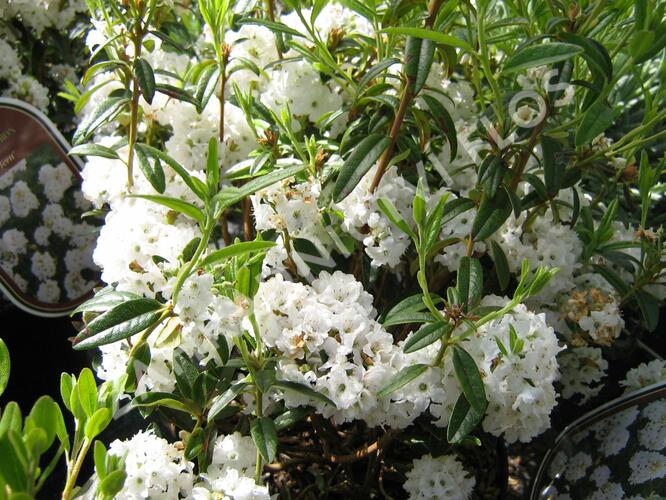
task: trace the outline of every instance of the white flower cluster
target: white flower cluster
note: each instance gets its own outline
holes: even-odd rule
[[[463,466],[454,456],[446,455],[434,458],[430,455],[425,455],[412,461],[412,468],[406,475],[407,479],[403,485],[404,490],[408,493],[410,500],[437,500],[446,498],[452,500],[465,500],[470,497],[476,482],[473,476],[469,475]]]
[[[217,500],[221,494],[225,500],[267,500],[271,498],[267,486],[256,484],[254,477],[256,458],[256,449],[251,438],[243,436],[236,431],[234,434],[219,437],[216,441],[214,446],[212,462],[205,473],[200,475],[204,482],[196,485],[192,491],[192,500]]]
[[[666,361],[658,359],[646,363],[642,363],[638,366],[628,371],[624,380],[619,383],[625,388],[625,393],[632,392],[659,382],[666,380]]]
[[[37,37],[41,37],[44,30],[48,28],[53,28],[59,31],[63,30],[71,24],[77,13],[86,11],[86,5],[84,0],[68,0],[64,2],[60,0],[0,0],[0,11],[6,19],[14,17],[18,17],[24,24],[32,29]]]
[[[23,65],[19,58],[18,54],[6,39],[0,38],[0,75],[0,81],[7,81],[7,88],[3,91],[2,96],[17,98],[31,104],[42,111],[46,111],[50,101],[48,94],[48,89],[42,85],[33,77],[24,73]],[[0,0],[0,12],[3,12],[3,8],[2,3],[7,0]],[[31,2],[25,2],[25,6],[31,4]]]
[[[219,437],[215,441],[212,461],[205,473],[198,476],[193,472],[194,464],[185,458],[182,444],[173,444],[149,431],[141,431],[128,440],[116,440],[109,445],[109,454],[124,458],[127,477],[122,489],[114,498],[125,500],[138,500],[147,498],[205,500],[223,499],[228,500],[269,500],[268,486],[257,485],[253,477],[256,457],[256,450],[251,438],[242,436],[237,432],[233,434]],[[95,499],[96,477],[89,488],[80,498],[90,500]]]
[[[379,208],[377,202],[381,198],[386,198],[390,200],[405,220],[411,220],[411,205],[415,192],[415,188],[399,175],[396,166],[388,169],[374,192],[370,192],[370,187],[376,171],[374,166],[363,178],[350,194],[335,206],[343,213],[344,217],[342,228],[358,240],[362,241],[365,247],[365,251],[370,258],[373,266],[385,266],[394,267],[401,263],[401,258],[411,243],[411,238],[394,225]]]
[[[266,344],[279,350],[283,355],[278,364],[279,377],[306,385],[325,395],[335,403],[335,408],[320,401],[311,402],[308,398],[292,391],[284,393],[285,404],[292,406],[311,403],[326,417],[333,417],[340,423],[360,418],[372,425],[386,424],[403,428],[427,408],[428,394],[412,394],[412,401],[390,402],[390,398],[379,400],[376,394],[385,381],[398,370],[392,365],[402,356],[401,349],[394,345],[392,336],[374,320],[375,311],[372,305],[372,298],[352,276],[337,271],[332,275],[324,272],[309,286],[285,281],[280,274],[261,284],[255,299],[255,312]],[[418,407],[415,400],[417,396],[426,403]]]
[[[561,395],[566,399],[572,398],[577,394],[582,395],[581,402],[585,402],[599,393],[603,387],[601,380],[605,377],[608,366],[608,362],[603,358],[601,349],[597,347],[584,346],[566,349],[558,357],[558,362],[562,374],[560,380],[562,387]]]

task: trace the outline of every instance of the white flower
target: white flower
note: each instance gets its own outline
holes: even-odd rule
[[[407,479],[403,485],[408,494],[410,500],[437,500],[441,499],[456,500],[465,500],[469,498],[475,485],[475,479],[465,470],[463,466],[454,456],[446,455],[434,458],[430,455],[425,455],[413,461],[412,468],[406,475]]]
[[[628,480],[632,484],[642,484],[650,480],[662,478],[666,475],[666,456],[653,451],[637,451],[632,457],[629,462],[631,473]]]
[[[647,363],[643,363],[636,367],[628,371],[624,380],[619,383],[625,387],[625,393],[631,392],[664,380],[666,380],[666,361],[657,359]]]
[[[27,249],[28,241],[23,232],[17,229],[9,229],[2,234],[2,238],[0,240],[0,253],[4,253],[4,252],[15,255],[22,255]]]
[[[31,272],[38,280],[43,281],[54,276],[56,269],[56,263],[54,258],[48,252],[34,252],[31,258]]]
[[[33,210],[39,207],[39,201],[25,181],[20,180],[20,181],[15,182],[10,191],[10,198],[13,214],[18,217],[25,217]]]
[[[72,185],[73,175],[69,169],[63,162],[54,167],[49,164],[45,164],[40,168],[38,176],[39,180],[42,184],[44,189],[44,193],[50,202],[59,202],[63,197],[65,191]]]
[[[9,198],[0,195],[0,228],[10,219],[11,213],[11,204]]]
[[[590,428],[595,434],[596,439],[599,440],[599,450],[605,456],[611,456],[616,455],[626,447],[630,437],[630,433],[627,428],[635,421],[640,411],[635,407],[631,407],[606,418],[594,425]]]
[[[60,289],[58,283],[55,281],[50,279],[40,284],[37,293],[37,299],[42,302],[51,304],[55,303],[59,300],[60,296]]]
[[[560,379],[562,386],[562,396],[567,399],[572,398],[575,394],[580,394],[583,396],[580,402],[584,402],[597,395],[603,387],[603,384],[599,383],[605,376],[608,368],[608,362],[603,358],[601,349],[597,347],[574,347],[562,352],[558,357],[558,361],[562,375]]]

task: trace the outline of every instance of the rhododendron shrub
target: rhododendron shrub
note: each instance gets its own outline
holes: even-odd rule
[[[105,448],[92,431],[63,451],[70,465],[64,498],[205,498],[334,497],[360,491],[397,498],[467,498],[480,493],[484,469],[474,457],[493,453],[495,440],[527,443],[549,429],[551,412],[564,399],[590,400],[600,393],[618,338],[626,345],[654,332],[665,297],[662,230],[653,219],[660,196],[664,127],[663,49],[666,44],[663,5],[644,1],[596,2],[506,1],[440,2],[317,1],[249,2],[202,0],[194,2],[87,0],[90,18],[85,41],[92,59],[78,90],[69,94],[80,116],[71,154],[86,157],[82,193],[105,218],[93,255],[104,285],[78,309],[84,324],[72,347],[96,350],[95,376],[114,391],[103,418],[85,408],[87,388],[62,393],[79,427],[109,418],[117,405],[141,412],[147,429]],[[664,366],[646,365],[629,374],[624,384],[630,390],[664,378]],[[88,448],[94,450],[95,472],[88,482],[76,478]],[[632,459],[635,481],[641,481],[651,456],[643,454]],[[35,492],[40,483],[15,486],[5,477],[5,490]]]

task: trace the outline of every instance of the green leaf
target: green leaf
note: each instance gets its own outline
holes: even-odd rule
[[[442,321],[437,321],[423,326],[418,330],[407,338],[404,344],[403,349],[405,353],[410,353],[415,352],[434,343],[444,336],[452,331],[453,327],[450,323]]]
[[[201,427],[197,427],[189,436],[187,440],[187,445],[185,449],[185,458],[188,460],[194,460],[199,454],[203,449],[205,439],[205,435],[204,431]]]
[[[510,279],[510,274],[508,261],[506,256],[500,245],[495,241],[491,239],[491,253],[494,264],[495,270],[497,276],[501,291],[505,291],[508,286]]]
[[[196,107],[199,103],[189,92],[182,88],[174,86],[169,84],[162,83],[155,85],[155,90],[171,98],[192,104]]]
[[[129,97],[110,97],[101,103],[92,114],[87,117],[84,121],[80,123],[72,139],[75,144],[79,144],[90,137],[95,131],[98,128],[103,124],[110,121],[118,115],[129,102]]]
[[[384,316],[382,324],[385,328],[392,326],[403,324],[418,323],[428,323],[436,320],[431,313],[427,312],[427,308],[423,301],[423,295],[420,293],[405,298],[389,310]],[[442,301],[442,299],[431,293],[431,298],[435,304]]]
[[[465,198],[457,198],[447,202],[444,209],[444,214],[442,218],[441,223],[443,225],[451,221],[459,215],[477,206],[471,199]]]
[[[476,413],[481,414],[485,412],[487,405],[487,401],[484,387],[479,370],[474,360],[469,353],[457,345],[453,347],[453,363],[456,376],[462,388],[463,393]]]
[[[187,412],[188,410],[186,406],[173,394],[165,392],[148,392],[136,396],[132,401],[132,405],[136,407],[148,407],[163,406],[180,411]]]
[[[376,78],[386,70],[387,68],[400,62],[398,58],[388,58],[379,62],[374,66],[367,71],[359,81],[356,86],[356,92],[359,93],[367,86],[367,84]]]
[[[202,266],[206,266],[216,264],[224,260],[250,253],[255,253],[264,251],[276,245],[275,242],[269,241],[250,241],[248,242],[240,242],[215,251],[210,254],[202,260]]]
[[[395,225],[406,234],[414,239],[416,236],[413,230],[409,226],[402,216],[395,207],[391,201],[387,198],[381,198],[376,201],[378,206],[391,222]]]
[[[188,354],[182,349],[179,347],[174,350],[173,359],[173,367],[174,373],[178,387],[184,396],[188,398],[192,397],[192,389],[199,373],[199,372],[196,366],[191,360]]]
[[[45,444],[44,449],[39,452],[42,453],[50,447],[54,440],[58,431],[59,421],[59,412],[62,419],[62,415],[58,405],[54,402],[52,398],[48,396],[42,396],[34,404],[26,421],[25,429],[28,430],[33,427],[44,429],[45,435]]]
[[[614,111],[605,103],[603,99],[599,99],[592,104],[585,112],[581,121],[576,131],[575,140],[575,145],[578,147],[585,145],[589,145],[595,137],[602,133],[611,126],[614,120]]]
[[[83,312],[104,312],[113,307],[119,304],[127,301],[141,298],[141,296],[130,292],[118,291],[115,290],[111,287],[106,287],[96,292],[97,293],[92,298],[77,307],[72,314]]]
[[[644,325],[649,332],[654,332],[659,324],[660,312],[660,305],[659,300],[645,290],[638,290],[634,293],[642,315]]]
[[[97,407],[98,394],[96,382],[91,370],[85,367],[81,372],[76,383],[76,389],[79,401],[86,415],[89,417],[96,411]]]
[[[167,154],[151,146],[142,143],[134,145],[136,149],[141,149],[150,157],[158,159],[169,166],[182,178],[185,183],[192,191],[198,197],[202,200],[207,199],[207,191],[205,185],[198,179],[190,175],[185,168]]]
[[[11,368],[11,364],[9,352],[7,347],[4,341],[0,337],[0,397],[6,388],[9,380]]]
[[[464,40],[436,31],[414,27],[390,27],[382,30],[382,31],[390,34],[403,35],[431,40],[439,44],[462,49],[468,52],[474,52],[473,48]]]
[[[155,158],[152,166],[143,149],[139,148],[135,148],[135,153],[138,160],[140,168],[146,178],[154,189],[160,194],[164,193],[166,186],[165,175],[160,162],[158,158]]]
[[[529,46],[518,51],[509,57],[504,64],[503,69],[504,73],[512,72],[539,66],[546,65],[566,60],[584,51],[575,44],[556,42]]]
[[[0,437],[9,431],[12,430],[16,432],[20,432],[23,422],[21,411],[18,403],[11,401],[5,406],[0,419]]]
[[[483,270],[479,260],[471,257],[463,256],[460,260],[457,278],[457,289],[461,303],[465,309],[473,307],[479,302],[482,296],[483,286]]]
[[[228,188],[220,192],[214,197],[214,201],[219,204],[217,208],[219,213],[226,208],[240,201],[246,197],[258,191],[290,177],[294,176],[304,170],[307,166],[303,164],[301,165],[295,165],[274,170],[269,173],[253,179],[239,188]]]
[[[303,384],[297,382],[282,380],[276,380],[273,385],[276,387],[286,390],[297,392],[307,397],[335,407],[336,406],[334,402],[324,395]]]
[[[562,32],[558,35],[561,40],[567,43],[573,44],[579,46],[583,51],[582,56],[587,62],[591,69],[593,68],[600,72],[608,81],[612,81],[613,71],[612,61],[608,53],[604,47],[593,39],[587,38],[572,33]]]
[[[220,171],[218,155],[218,145],[217,140],[214,136],[209,140],[206,171],[207,182],[211,195],[216,193],[219,185],[220,175]]]
[[[201,209],[190,203],[179,199],[161,195],[132,195],[133,197],[145,199],[154,202],[181,213],[195,220],[199,224],[203,226],[205,223],[205,216]]]
[[[472,232],[474,239],[478,241],[483,240],[494,234],[511,215],[512,209],[508,195],[504,189],[499,189],[494,198],[490,198],[484,194],[477,213],[472,225]]]
[[[232,401],[246,388],[250,385],[247,382],[241,381],[233,384],[222,394],[214,399],[208,413],[208,421],[211,421]]]
[[[565,166],[562,160],[562,148],[560,142],[548,136],[543,135],[541,141],[544,170],[544,180],[547,193],[550,198],[555,197],[559,191],[564,177]]]
[[[253,25],[263,26],[267,28],[274,33],[281,33],[289,35],[296,37],[305,37],[305,35],[293,29],[282,23],[272,21],[265,19],[254,18],[246,17],[247,18],[242,18],[237,21],[237,25],[242,25],[246,24]]]
[[[197,83],[194,96],[197,103],[197,109],[200,114],[208,103],[218,86],[220,72],[217,64],[211,64],[202,70]]]
[[[457,154],[458,144],[457,134],[454,122],[449,112],[443,104],[433,96],[426,94],[424,94],[419,97],[423,99],[430,110],[432,116],[437,122],[439,126],[444,132],[450,147],[450,153],[449,157],[451,161],[455,160]]]
[[[17,442],[20,438],[11,439],[12,434],[19,436],[13,432],[0,436],[0,476],[11,489],[18,492],[27,490],[29,480],[25,464],[25,460],[22,460],[21,452],[17,448],[21,446]]]
[[[488,154],[482,162],[479,168],[478,184],[483,186],[485,192],[489,198],[493,198],[504,178],[504,176],[507,170],[507,165],[500,156],[493,154]]]
[[[153,325],[161,317],[163,304],[151,299],[137,299],[122,303],[91,321],[84,330],[74,339],[74,349],[78,350],[96,347],[127,338]]]
[[[139,57],[135,62],[134,69],[134,73],[139,85],[142,94],[147,103],[151,105],[156,89],[155,78],[153,70],[149,62]]]
[[[275,458],[277,451],[277,433],[274,422],[269,417],[256,417],[251,425],[250,433],[254,443],[262,457],[267,463],[271,463]]]
[[[426,253],[429,253],[430,251],[439,240],[441,232],[441,222],[448,197],[448,193],[440,197],[435,207],[429,215],[426,221],[423,239],[423,243]]]
[[[112,418],[109,408],[104,407],[96,410],[94,414],[89,418],[85,425],[84,434],[88,440],[92,440],[102,432],[109,424]]]
[[[451,415],[449,421],[447,429],[447,439],[449,443],[460,443],[466,436],[470,434],[483,418],[484,414],[476,412],[470,405],[464,394],[460,394],[455,404]]]
[[[313,409],[311,407],[303,406],[298,406],[298,407],[290,409],[275,418],[274,423],[277,431],[287,429],[307,416],[313,413]]]
[[[99,487],[99,491],[100,491],[109,498],[114,498],[122,490],[127,476],[124,468],[112,471],[105,476],[100,482]]]
[[[88,143],[84,144],[81,144],[74,147],[68,152],[68,155],[91,156],[95,156],[110,159],[120,159],[119,154],[113,149],[99,144]]]
[[[381,134],[372,134],[365,138],[356,146],[351,154],[344,163],[338,175],[334,190],[334,200],[337,204],[347,197],[358,184],[363,177],[375,163],[390,144],[390,138]]]
[[[392,377],[390,379],[377,393],[377,397],[381,399],[398,390],[424,373],[430,366],[426,364],[413,364],[415,365],[408,366],[402,369]]]
[[[405,47],[405,61],[404,68],[406,76],[411,82],[411,91],[415,96],[420,91],[425,83],[431,68],[436,45],[432,40],[420,38],[408,35]]]

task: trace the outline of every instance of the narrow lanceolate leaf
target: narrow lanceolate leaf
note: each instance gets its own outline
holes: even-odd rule
[[[659,324],[660,308],[659,300],[651,294],[643,290],[637,290],[635,294],[642,316],[644,325],[649,332],[654,332]]]
[[[483,270],[479,260],[471,257],[463,256],[460,260],[457,278],[457,288],[460,300],[465,308],[475,306],[480,300],[482,296],[483,282]]]
[[[153,188],[159,193],[162,194],[166,188],[166,184],[165,175],[160,162],[156,157],[152,165],[146,156],[144,150],[137,148],[135,150],[136,156],[139,162],[140,169]]]
[[[582,52],[582,48],[574,44],[557,42],[528,46],[517,52],[508,58],[503,67],[503,73],[517,71],[538,66],[546,65],[566,60]]]
[[[416,364],[405,367],[396,374],[378,391],[377,396],[379,398],[385,397],[403,387],[424,373],[429,367],[429,365],[423,364]]]
[[[390,138],[381,134],[372,134],[361,141],[344,163],[337,178],[334,190],[334,201],[338,203],[348,196],[358,184],[362,178],[375,163],[390,144]]]
[[[184,350],[179,347],[174,350],[173,357],[173,368],[176,381],[178,387],[185,397],[190,398],[192,394],[192,389],[199,374],[199,372],[196,366]]]
[[[450,147],[450,160],[452,161],[456,158],[458,146],[457,134],[454,122],[449,112],[441,102],[432,96],[427,94],[424,94],[419,97],[424,100],[434,118],[439,126],[444,132]]]
[[[510,274],[508,260],[504,252],[501,247],[496,241],[492,240],[491,243],[491,253],[496,273],[501,291],[504,291],[508,286],[510,278]]]
[[[222,394],[214,399],[208,413],[208,420],[211,421],[232,401],[249,385],[247,382],[241,381],[233,384]]]
[[[118,154],[114,149],[98,144],[89,143],[85,144],[81,144],[72,148],[67,155],[94,156],[106,158],[111,159],[120,159]]]
[[[545,185],[547,193],[550,198],[556,196],[560,189],[564,176],[565,165],[562,161],[561,145],[558,141],[548,136],[541,136],[541,143],[543,156],[544,176]]]
[[[144,59],[140,58],[136,60],[134,67],[134,73],[138,82],[142,94],[147,103],[151,105],[156,89],[155,78],[153,70],[150,64]]]
[[[470,434],[481,421],[485,413],[479,413],[474,410],[466,398],[464,394],[460,394],[454,406],[447,429],[447,440],[451,443],[460,443],[466,436]]]
[[[332,406],[334,407],[336,406],[334,402],[324,395],[305,385],[296,382],[290,381],[280,380],[276,380],[273,385],[274,386],[285,390],[289,390],[297,392],[305,396]]]
[[[487,406],[487,401],[484,387],[479,370],[474,360],[469,353],[462,348],[456,345],[453,349],[453,363],[456,376],[462,388],[463,393],[476,413],[483,414]]]
[[[136,407],[146,407],[163,406],[185,412],[188,411],[185,405],[174,394],[163,392],[148,392],[136,396],[132,401],[132,405]]]
[[[457,198],[447,202],[444,208],[444,213],[441,220],[441,224],[443,225],[451,221],[458,216],[476,206],[473,200],[466,198]]]
[[[407,39],[405,47],[405,63],[404,67],[406,76],[411,81],[411,90],[414,95],[418,93],[424,85],[431,68],[436,45],[432,40],[409,36]]]
[[[450,323],[442,321],[437,321],[423,326],[413,334],[406,339],[403,349],[405,353],[410,353],[415,352],[436,342],[446,334],[451,332],[453,327]]]
[[[299,173],[305,169],[307,165],[296,165],[277,169],[269,173],[253,179],[239,188],[228,188],[223,190],[214,197],[214,201],[218,204],[217,210],[220,211],[238,202],[248,196],[275,183],[293,176]]]
[[[356,88],[359,94],[367,85],[370,82],[381,75],[385,70],[391,66],[400,62],[398,58],[389,58],[381,61],[367,71],[359,81]]]
[[[218,145],[216,137],[211,137],[209,142],[206,171],[207,184],[211,193],[214,194],[218,189],[220,177],[220,171],[218,153]]]
[[[9,353],[8,349],[4,341],[0,337],[0,397],[7,386],[9,378],[11,365]]]
[[[609,55],[605,48],[599,43],[592,39],[583,37],[572,33],[563,32],[558,35],[560,39],[567,43],[573,44],[579,46],[583,51],[582,56],[586,61],[590,67],[602,74],[607,81],[611,81],[613,74],[613,65]]]
[[[276,455],[277,449],[277,433],[273,420],[267,417],[258,417],[252,422],[251,426],[250,433],[256,447],[264,460],[269,463],[273,461]]]
[[[212,265],[230,258],[250,253],[263,251],[275,246],[275,243],[271,241],[252,241],[248,242],[240,242],[213,252],[203,259],[201,266]]]
[[[206,199],[207,193],[206,186],[198,179],[190,175],[185,168],[168,155],[160,150],[146,144],[138,144],[134,147],[138,150],[141,149],[145,152],[147,156],[157,159],[171,167],[183,180],[188,187],[202,200]]]
[[[196,107],[198,103],[194,97],[189,92],[182,88],[167,84],[162,83],[155,85],[155,90],[169,97],[185,102],[192,104]]]
[[[194,96],[197,103],[197,110],[201,113],[208,103],[218,86],[220,72],[218,67],[216,64],[212,64],[202,70],[197,83]]]
[[[402,231],[413,238],[416,236],[402,216],[393,204],[388,198],[381,198],[377,200],[377,204],[384,214],[388,217],[390,221],[394,224]]]
[[[111,343],[131,336],[142,331],[155,323],[161,315],[163,305],[154,300],[142,298],[122,303],[91,321],[87,326],[74,340],[74,349],[78,350],[91,348]]]
[[[91,312],[104,312],[121,303],[131,300],[142,298],[138,295],[130,292],[117,291],[110,287],[106,287],[99,291],[90,299],[77,307],[72,314],[88,311]]]
[[[586,110],[582,120],[578,126],[575,137],[575,145],[578,147],[585,145],[589,145],[595,137],[602,133],[611,126],[614,120],[614,114],[612,109],[602,100],[597,100]]]
[[[511,215],[512,209],[510,201],[505,189],[499,189],[494,198],[490,198],[484,194],[472,226],[472,233],[476,241],[483,240],[496,232],[508,218]]]
[[[397,304],[386,313],[382,322],[383,326],[386,327],[403,324],[416,323],[423,323],[435,321],[431,313],[426,311],[427,307],[423,301],[423,295],[420,293],[406,298]],[[431,298],[436,305],[443,300],[432,293]]]
[[[391,34],[403,35],[431,40],[439,44],[462,49],[469,52],[473,52],[472,47],[464,40],[439,32],[422,28],[410,27],[392,27],[381,30],[384,32]]]
[[[205,221],[205,215],[198,207],[188,202],[178,199],[161,195],[132,195],[135,197],[145,199],[160,204],[185,215],[193,219],[201,225],[204,225]]]
[[[94,112],[85,120],[81,123],[73,137],[74,144],[79,144],[90,137],[101,125],[111,120],[117,116],[129,102],[129,98],[125,97],[110,97],[100,104]]]

